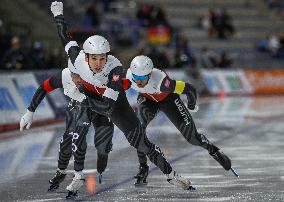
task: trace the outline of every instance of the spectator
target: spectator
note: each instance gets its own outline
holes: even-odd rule
[[[2,61],[2,68],[6,70],[19,70],[25,68],[26,68],[27,62],[27,58],[22,49],[19,37],[15,36],[11,39],[11,42],[10,49],[5,52]]]
[[[209,9],[208,11],[209,19],[208,36],[211,37],[216,33],[217,20],[217,16],[216,13],[213,9]]]
[[[88,7],[87,8],[85,14],[83,18],[83,26],[87,28],[95,28],[99,27],[100,23],[100,19],[99,15],[100,16],[97,9],[96,4],[92,4]]]
[[[278,52],[278,51],[280,48],[280,42],[279,38],[276,34],[273,34],[269,37],[268,42],[268,49],[270,52],[272,56],[277,56]]]
[[[232,62],[232,58],[229,57],[225,51],[222,51],[220,55],[220,58],[218,63],[218,67],[223,68],[230,68],[232,64],[233,60]]]
[[[171,42],[172,36],[172,28],[167,20],[166,14],[162,7],[153,7],[150,17],[150,22],[147,28],[148,40],[150,44],[155,45],[167,45]]]
[[[208,50],[208,48],[204,47],[203,49],[202,47],[201,54],[201,67],[204,68],[210,68],[208,69],[214,68],[218,66],[219,56],[216,52]]]
[[[195,67],[196,63],[196,60],[189,45],[188,38],[182,33],[178,33],[176,37],[176,41],[175,60],[175,67],[182,67],[186,66]]]
[[[266,37],[258,42],[257,45],[257,50],[262,51],[260,52],[265,52],[269,51],[268,48],[269,41],[270,35],[266,35]]]
[[[153,7],[147,4],[141,4],[138,9],[136,13],[136,17],[140,22],[141,25],[145,27],[149,25],[151,20],[151,14]]]
[[[61,53],[63,52],[58,48],[54,48],[56,49],[53,49],[50,55],[49,55],[47,63],[49,69],[50,68],[58,68],[63,69],[65,67],[66,59]]]
[[[163,48],[164,47],[151,46],[150,48],[150,52],[147,54],[146,55],[152,59],[153,63],[154,63],[156,68],[160,69],[164,69],[169,68],[171,67],[169,59],[167,54]]]
[[[166,12],[164,10],[161,6],[154,6],[152,10],[151,9],[150,22],[150,26],[155,26],[159,25],[170,26],[168,21],[167,18]]]
[[[38,41],[34,42],[30,52],[29,55],[30,61],[30,66],[27,68],[35,69],[33,70],[45,69],[47,68],[46,61],[44,56],[43,47],[42,43]]]
[[[212,9],[211,8],[200,18],[199,19],[199,27],[201,27],[208,32],[208,36],[211,37],[216,33],[216,18],[217,20],[216,12]]]
[[[220,13],[217,15],[216,26],[218,37],[220,39],[225,39],[229,37],[234,34],[235,29],[234,28],[232,22],[231,17],[227,12],[225,9],[222,9]]]

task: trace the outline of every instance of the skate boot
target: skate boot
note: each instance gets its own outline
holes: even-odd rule
[[[108,155],[104,155],[98,154],[97,157],[97,171],[99,174],[99,182],[101,185],[102,181],[102,174],[105,170],[107,166],[108,159]]]
[[[196,190],[192,185],[191,187],[191,183],[190,180],[183,177],[176,173],[176,171],[173,171],[169,174],[167,174],[167,181],[171,184],[181,188],[185,190]]]
[[[57,170],[54,176],[50,181],[49,179],[50,186],[48,190],[49,191],[53,191],[59,188],[59,184],[64,180],[66,175],[66,171],[64,170],[57,169]]]
[[[219,148],[213,145],[212,145],[211,149],[211,153],[209,150],[209,153],[223,168],[228,171],[231,170],[233,174],[237,177],[239,177],[238,173],[234,170],[231,164],[231,161],[229,157],[222,152],[219,151]]]
[[[66,195],[66,199],[71,199],[76,197],[77,195],[77,191],[83,186],[85,181],[84,174],[83,175],[82,171],[78,172],[76,171],[75,173],[72,181],[71,184],[70,184],[65,188],[69,191],[67,197]]]
[[[136,176],[133,177],[136,179],[137,179],[134,185],[137,186],[143,186],[147,185],[148,181],[147,183],[147,178],[149,170],[149,166],[145,163],[146,164],[140,164],[139,169],[139,171]]]
[[[231,161],[228,156],[227,156],[222,152],[219,151],[219,148],[213,145],[213,149],[214,148],[212,152],[209,152],[209,153],[223,168],[228,171],[229,170],[231,169]]]

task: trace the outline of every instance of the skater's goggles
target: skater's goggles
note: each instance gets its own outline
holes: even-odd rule
[[[137,76],[139,75],[132,74],[132,76],[134,80],[138,80],[143,81],[148,80],[149,76],[150,75]]]

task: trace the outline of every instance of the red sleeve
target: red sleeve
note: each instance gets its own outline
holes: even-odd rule
[[[131,81],[130,80],[126,78],[122,78],[121,81],[122,79],[122,85],[124,90],[128,90],[131,86]]]
[[[48,79],[44,81],[43,86],[44,90],[49,93],[50,92],[54,90],[54,89],[50,83],[50,79]]]
[[[88,90],[91,92],[93,92],[97,93],[96,88],[92,85],[89,83],[85,81],[83,81],[83,86]]]
[[[89,83],[85,81],[83,81],[83,86],[90,92],[95,93],[101,95],[103,95],[105,90],[105,88],[102,88],[96,87]]]

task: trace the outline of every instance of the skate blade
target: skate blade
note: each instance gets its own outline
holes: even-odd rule
[[[101,174],[99,176],[99,184],[103,184],[102,183],[103,178]]]
[[[230,169],[237,178],[239,178],[239,176],[237,172],[231,167],[231,169]]]

